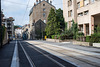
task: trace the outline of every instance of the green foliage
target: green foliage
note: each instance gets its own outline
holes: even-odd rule
[[[67,31],[67,22],[65,22],[65,34]]]
[[[2,35],[3,35],[3,39],[4,41],[5,32],[5,28],[6,30],[5,26],[3,26],[3,30]]]
[[[62,34],[64,35],[60,35],[60,39],[62,40],[69,39],[73,39],[73,34]]]
[[[93,43],[100,43],[100,31],[99,33],[95,33],[91,35],[91,37],[90,42]]]
[[[86,42],[90,42],[90,40],[91,36],[86,36]]]
[[[73,23],[71,29],[72,27],[73,35],[73,39],[76,39],[77,38],[78,28],[78,24],[73,21],[75,20],[72,20]]]
[[[64,30],[65,26],[65,24],[63,14],[63,10],[61,10],[60,8],[57,10],[56,11],[57,22],[59,23],[60,27],[60,29]]]
[[[100,26],[98,25],[94,33],[94,34],[91,35],[90,42],[93,43],[100,43]]]
[[[76,34],[78,35],[76,36],[80,37],[84,36],[84,33],[82,32],[80,32]]]
[[[64,29],[65,23],[64,24],[63,11],[60,9],[56,10],[56,13],[55,11],[52,7],[48,16],[48,21],[45,29],[46,33],[46,34],[48,37],[52,37],[52,35],[60,35]]]
[[[56,18],[56,14],[54,9],[52,7],[51,9],[48,17],[48,21],[45,29],[46,33],[47,36],[50,37],[55,34],[55,28]]]
[[[0,37],[2,35],[2,40],[4,40],[4,36],[5,36],[5,29],[6,29],[5,26],[0,27],[2,28],[2,31],[0,31]],[[1,32],[3,33],[1,34]],[[0,29],[1,30],[1,29]]]
[[[14,26],[14,29],[21,27],[19,26]]]
[[[51,39],[55,39],[55,35],[50,36],[53,38]]]

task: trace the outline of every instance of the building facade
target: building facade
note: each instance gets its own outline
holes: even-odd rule
[[[64,14],[63,12],[65,20],[67,23],[68,21],[68,26],[70,26],[69,21],[70,17],[71,18],[70,15],[71,13],[71,16],[75,16],[72,18],[74,20],[76,20],[74,21],[78,23],[79,31],[84,33],[85,37],[86,35],[90,35],[94,33],[95,28],[99,25],[100,27],[100,18],[99,20],[100,16],[100,9],[99,11],[100,8],[99,3],[100,5],[100,0],[63,0],[64,3],[66,3],[66,5],[63,4],[64,12],[63,10]],[[70,13],[71,12],[68,13],[69,10],[72,5],[73,6],[76,8],[72,8],[72,12]],[[69,6],[67,5],[70,5],[71,2],[71,6]]]
[[[8,17],[10,18],[5,18],[3,23],[7,29],[8,37],[11,41],[12,40],[14,36],[14,22],[13,24],[14,18],[12,17]]]
[[[30,24],[27,24],[22,27],[21,36],[24,40],[29,39],[30,39],[30,34],[29,36],[30,28]]]
[[[36,4],[34,4],[34,5],[30,11],[29,18],[30,30],[29,29],[30,32],[29,33],[30,39],[36,39],[34,38],[38,35],[35,34],[36,29],[37,30],[35,26],[38,21],[41,22],[39,21],[40,19],[42,23],[42,20],[46,25],[47,21],[47,18],[49,14],[51,8],[55,9],[56,8],[52,5],[52,1],[46,0],[40,1],[42,0],[36,0]]]
[[[3,30],[4,32],[4,36],[1,35],[0,33],[0,38],[2,36],[3,37],[4,37],[3,40],[3,45],[7,44],[8,42],[8,37],[7,28],[5,26]],[[2,11],[1,12],[2,24],[2,26],[4,26],[3,21],[4,23],[4,17],[5,17]],[[0,31],[1,33],[1,28]],[[1,42],[0,45],[1,47]],[[6,30],[4,30],[4,29],[5,29]]]

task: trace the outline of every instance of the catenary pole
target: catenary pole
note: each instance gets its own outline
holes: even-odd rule
[[[2,47],[2,19],[1,15],[2,17],[1,6],[1,0],[0,1],[0,32],[1,30],[0,35],[0,47]]]

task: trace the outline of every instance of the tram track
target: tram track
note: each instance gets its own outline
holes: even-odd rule
[[[100,67],[100,64],[87,60],[82,58],[78,58],[74,56],[71,54],[65,54],[63,53],[52,49],[39,45],[40,46],[44,48],[49,49],[49,50],[54,51],[58,53],[65,55],[63,56],[68,56],[72,58],[76,59],[85,63],[87,63],[95,67]],[[73,51],[69,51],[71,52],[78,53],[86,56],[95,58],[100,59],[100,58],[93,56],[84,54],[77,52]],[[53,45],[53,47],[54,47],[54,46]],[[56,48],[56,47],[55,46],[55,48]]]

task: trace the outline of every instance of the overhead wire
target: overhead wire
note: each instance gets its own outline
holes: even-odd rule
[[[30,0],[29,0],[27,5],[26,8],[25,12],[22,19],[22,23],[24,20],[24,18],[27,11],[28,6],[30,2]]]

